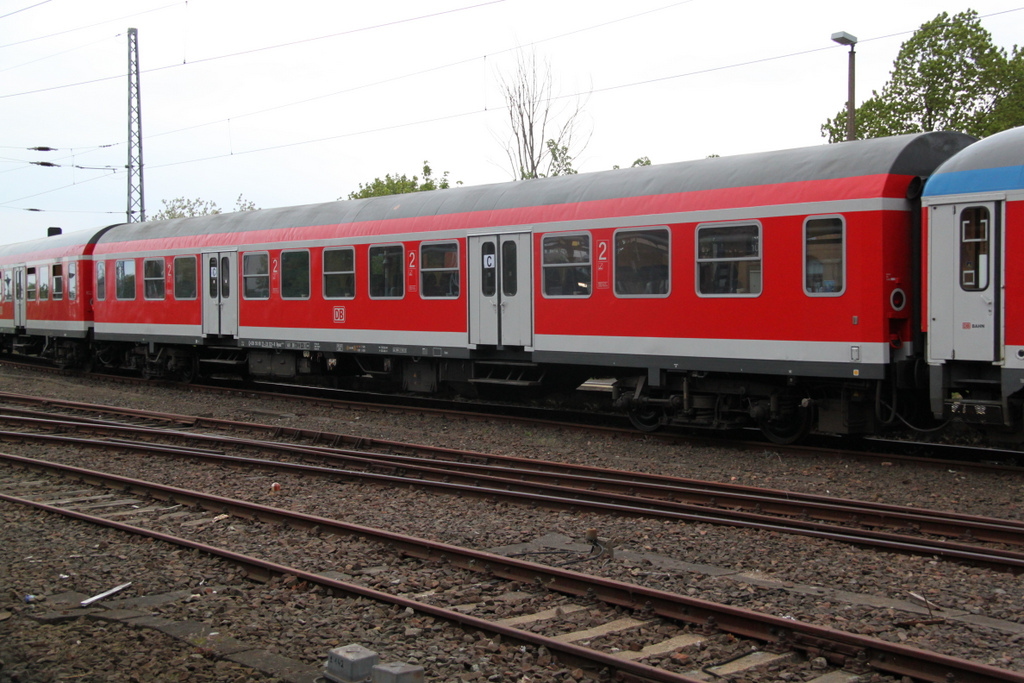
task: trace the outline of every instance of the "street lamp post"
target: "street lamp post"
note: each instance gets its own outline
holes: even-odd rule
[[[847,122],[847,141],[856,140],[855,109],[854,103],[855,99],[855,44],[858,42],[856,37],[846,32],[837,32],[832,34],[831,39],[840,44],[850,46],[849,58],[848,81]]]

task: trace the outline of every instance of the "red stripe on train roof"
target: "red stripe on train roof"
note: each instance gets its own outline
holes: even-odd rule
[[[141,249],[162,248],[201,248],[217,245],[229,246],[370,235],[383,236],[456,229],[461,230],[586,220],[622,217],[762,207],[876,198],[903,198],[912,176],[879,174],[869,176],[678,193],[630,197],[551,205],[535,205],[515,208],[356,222],[340,225],[332,224],[143,240],[128,240],[116,243],[100,240],[95,254],[123,252],[125,245],[132,244]]]

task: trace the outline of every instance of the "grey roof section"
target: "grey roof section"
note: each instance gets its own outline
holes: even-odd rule
[[[935,175],[973,170],[984,170],[1005,167],[1014,167],[1022,165],[1021,151],[1024,147],[1024,126],[997,133],[978,141],[968,149],[945,162],[935,171]]]
[[[109,226],[100,229],[93,228],[7,245],[0,245],[0,259],[6,260],[16,256],[30,254],[53,249],[72,249],[79,247],[78,252],[87,253],[90,245],[95,244],[104,231],[114,226]]]
[[[939,164],[975,140],[967,135],[940,132],[901,136],[753,154],[522,181],[256,211],[121,225],[111,230],[102,238],[102,243],[328,225],[381,221],[391,219],[462,214],[477,211],[497,211],[676,193],[883,174],[929,176]]]

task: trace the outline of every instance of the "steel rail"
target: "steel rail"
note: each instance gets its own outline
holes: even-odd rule
[[[966,544],[863,529],[855,529],[785,517],[779,518],[761,514],[657,500],[649,500],[621,494],[599,494],[575,488],[553,485],[531,484],[523,491],[515,479],[474,475],[468,483],[457,483],[450,472],[423,467],[415,468],[420,472],[430,472],[435,478],[409,477],[408,472],[389,474],[233,456],[192,449],[180,450],[176,447],[137,442],[103,440],[99,441],[61,435],[0,431],[0,439],[19,439],[99,447],[110,447],[185,456],[250,468],[256,467],[336,477],[368,479],[382,483],[425,487],[565,509],[588,509],[600,512],[634,516],[644,516],[696,523],[706,523],[794,534],[918,555],[931,555],[1016,573],[1024,572],[1024,553],[998,549],[983,548]],[[281,445],[284,449],[303,449]]]
[[[48,512],[195,550],[220,558],[245,568],[247,576],[259,581],[265,581],[273,577],[293,576],[310,584],[323,586],[337,594],[368,599],[405,608],[488,633],[556,652],[574,661],[585,662],[625,674],[632,680],[659,683],[700,683],[702,680],[671,672],[641,663],[618,658],[610,654],[557,640],[476,617],[454,610],[379,591],[368,587],[335,579],[294,567],[284,565],[196,541],[30,500],[0,493],[0,500],[29,506]]]
[[[1024,521],[996,519],[971,515],[785,491],[573,465],[404,444],[404,450],[427,450],[439,454],[470,458],[471,462],[313,446],[309,446],[171,431],[72,417],[71,421],[84,424],[79,429],[90,431],[118,430],[143,435],[152,434],[283,451],[378,468],[382,462],[396,463],[396,469],[420,472],[423,477],[433,474],[446,480],[465,474],[476,480],[484,476],[508,476],[515,481],[576,487],[592,492],[618,493],[641,499],[664,500],[710,508],[738,509],[752,512],[856,524],[868,527],[911,528],[920,533],[1014,545],[1024,545]],[[30,417],[13,418],[28,424],[64,427],[64,419]],[[422,464],[426,461],[433,463],[434,468],[443,467],[442,473]],[[487,458],[487,463],[473,461]]]
[[[664,617],[752,638],[778,646],[807,650],[849,666],[866,666],[887,672],[941,683],[951,680],[966,683],[1001,681],[1024,683],[1023,674],[857,634],[708,601],[517,559],[320,517],[91,470],[4,454],[2,458],[30,469],[59,472],[87,482],[131,491],[247,518],[336,534],[351,535],[391,545],[405,554],[425,560],[443,560],[460,567],[511,580],[535,582],[550,589],[573,595],[593,595],[606,602],[635,610],[647,610]],[[644,674],[676,676],[641,664]],[[139,527],[103,520],[106,525],[131,531]],[[323,584],[322,577],[304,572],[295,576]],[[75,516],[83,514],[52,508],[53,512]],[[649,679],[661,681],[688,681],[678,677]],[[21,503],[21,499],[0,494],[0,499]],[[615,660],[615,669],[625,670],[625,665]],[[39,508],[51,507],[28,501]],[[408,606],[418,609],[412,600]]]

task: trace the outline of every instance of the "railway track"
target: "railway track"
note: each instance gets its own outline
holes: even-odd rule
[[[92,380],[143,386],[176,387],[187,386],[189,391],[293,401],[303,404],[326,405],[349,410],[413,414],[474,420],[501,420],[524,425],[542,425],[587,431],[626,438],[636,438],[638,433],[625,417],[615,413],[594,413],[589,410],[561,410],[518,404],[468,403],[433,397],[333,390],[303,385],[260,383],[215,382],[182,384],[126,375],[100,375],[1,358],[0,365],[36,372],[86,377]],[[964,469],[995,471],[1024,471],[1024,451],[998,446],[991,447],[940,442],[872,437],[860,441],[861,447],[851,447],[849,441],[821,435],[808,444],[781,445],[766,442],[758,432],[749,439],[715,431],[667,430],[643,434],[644,439],[677,444],[698,443],[738,449],[762,449],[768,447],[777,452],[799,455],[829,454],[875,462],[896,459],[909,464],[940,468],[952,465]],[[585,396],[602,395],[604,388],[578,392]],[[19,401],[18,395],[0,392],[0,397]],[[590,403],[584,397],[580,403]]]
[[[578,572],[248,502],[17,456],[4,456],[5,463],[17,465],[0,476],[0,499],[19,504],[206,552],[244,566],[249,576],[257,580],[285,574],[339,593],[381,601],[498,636],[540,647],[573,661],[616,672],[622,680],[689,682],[767,666],[804,671],[811,660],[818,663],[821,680],[849,680],[869,671],[930,681],[1024,681],[1024,675],[872,638]],[[523,612],[490,619],[486,614],[494,601],[455,605],[446,604],[444,592],[430,591],[410,595],[394,594],[336,578],[319,571],[290,566],[193,539],[174,536],[160,526],[202,532],[229,518],[232,525],[273,523],[289,533],[341,536],[388,546],[405,557],[419,560],[426,571],[438,563],[468,573],[461,582],[513,582],[522,589],[554,591],[570,598],[553,610],[531,611],[526,599]],[[742,638],[747,651],[731,662],[694,670],[685,666],[687,658],[661,656],[704,647],[719,638]],[[571,615],[584,611],[588,614],[587,628],[579,628]],[[673,667],[668,669],[644,663],[656,659]],[[592,625],[596,614],[602,623]]]
[[[366,440],[339,434],[280,433],[279,427],[206,419],[200,421],[207,428],[260,431],[314,443],[300,444],[123,424],[91,418],[60,418],[36,411],[20,410],[18,416],[5,409],[0,419],[23,430],[0,432],[0,439],[37,441],[123,449],[201,459],[244,468],[259,468],[346,480],[359,478],[385,484],[423,487],[547,507],[718,524],[796,534],[895,551],[947,558],[1017,573],[1024,571],[1024,522],[719,483],[392,442],[371,443]],[[132,410],[131,417],[152,424],[195,424],[196,418]],[[243,452],[264,451],[268,457],[258,458],[229,455],[221,449]],[[105,435],[101,440],[66,435],[69,430]],[[350,442],[365,449],[318,445]]]

